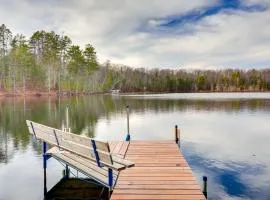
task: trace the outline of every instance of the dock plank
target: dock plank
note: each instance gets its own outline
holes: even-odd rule
[[[146,189],[143,191],[144,194],[153,195],[201,195],[201,191],[199,190],[168,190],[150,189]],[[124,194],[134,195],[139,194],[143,192],[140,190],[136,189],[120,189],[122,190],[117,189],[119,190],[114,190],[114,195],[123,194]]]
[[[112,153],[115,154],[119,154],[119,152],[123,145],[124,141],[119,141],[114,149]]]
[[[142,200],[166,199],[168,200],[172,199],[187,200],[191,199],[198,200],[203,200],[205,198],[201,191],[200,187],[197,183],[195,178],[192,173],[192,171],[178,147],[174,141],[131,141],[124,157],[134,162],[135,166],[120,172],[111,197],[111,200],[133,200],[137,199]],[[121,148],[117,149],[117,153],[121,152]]]
[[[151,195],[147,194],[143,195],[137,194],[133,194],[135,195],[115,195],[114,199],[117,200],[127,199],[130,200],[149,200],[153,199],[160,200],[160,199],[165,200],[173,200],[177,199],[186,200],[195,200],[193,199],[200,200],[204,200],[205,198],[201,195],[161,195],[163,194],[155,195]]]

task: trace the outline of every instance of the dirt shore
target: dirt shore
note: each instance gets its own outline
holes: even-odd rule
[[[50,96],[57,96],[57,92],[52,91],[52,92],[48,93],[50,92],[46,92],[32,91],[28,91],[24,93],[22,92],[15,92],[17,93],[10,92],[6,92],[0,91],[0,98],[7,97],[33,97]]]

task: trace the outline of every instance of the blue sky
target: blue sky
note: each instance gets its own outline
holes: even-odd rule
[[[207,69],[212,68],[217,69],[229,67],[234,68],[265,68],[270,66],[270,0],[194,0],[190,1],[180,0],[138,0],[134,1],[118,0],[111,1],[103,0],[65,0],[54,1],[12,0],[6,1],[0,0],[0,23],[5,23],[14,33],[22,33],[28,36],[34,31],[42,29],[51,30],[69,35],[74,42],[82,46],[89,42],[96,47],[100,61],[112,60],[110,62],[137,67],[146,67],[150,68],[157,67],[164,68]]]
[[[200,22],[202,20],[207,17],[217,15],[222,12],[225,12],[233,14],[235,12],[262,12],[267,10],[267,6],[262,4],[256,3],[250,5],[246,5],[242,2],[238,0],[222,0],[212,5],[204,6],[193,9],[187,12],[170,16],[164,18],[165,22],[161,24],[160,25],[160,26],[165,27],[175,28],[176,27],[183,26],[184,24]]]

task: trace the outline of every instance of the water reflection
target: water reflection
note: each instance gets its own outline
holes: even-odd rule
[[[211,199],[269,199],[269,193],[262,193],[261,191],[267,190],[268,184],[263,186],[261,185],[256,185],[256,182],[261,180],[256,178],[257,177],[267,174],[267,168],[266,164],[261,163],[257,163],[246,161],[232,161],[224,159],[219,161],[220,160],[207,159],[199,154],[194,154],[192,148],[196,144],[186,143],[184,145],[184,152],[188,159],[189,163],[197,174],[203,173],[208,175],[209,181],[210,182],[218,185],[209,184],[209,189],[211,192]],[[249,183],[247,179],[248,176],[253,178],[252,183]]]
[[[38,173],[42,172],[41,149],[40,143],[34,142],[26,128],[24,120],[28,119],[57,128],[62,128],[64,122],[66,105],[69,104],[70,114],[70,124],[72,132],[102,139],[124,140],[126,133],[126,116],[125,109],[126,105],[130,105],[132,114],[130,119],[131,133],[131,139],[173,139],[173,125],[178,124],[181,129],[181,142],[183,151],[190,165],[194,170],[199,182],[203,174],[209,176],[209,199],[221,199],[225,197],[233,199],[270,199],[268,188],[270,181],[270,153],[269,149],[270,111],[270,95],[264,94],[259,99],[257,94],[255,99],[247,98],[231,98],[221,93],[222,98],[216,98],[203,94],[197,94],[197,99],[192,93],[191,97],[187,95],[177,95],[147,96],[120,96],[100,95],[88,97],[58,99],[58,98],[43,99],[37,98],[27,99],[14,99],[0,100],[0,199],[18,199],[31,184],[34,188],[31,192],[31,199],[38,199],[42,194],[42,176]],[[48,185],[53,186],[61,176],[61,167],[54,161],[50,161],[48,170],[50,175]],[[29,167],[29,173],[20,173],[16,170]],[[15,186],[22,189],[12,192]],[[32,165],[27,165],[26,160]]]

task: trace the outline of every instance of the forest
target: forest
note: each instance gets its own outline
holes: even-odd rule
[[[196,70],[172,69],[152,69],[145,67],[135,68],[124,65],[114,64],[109,61],[99,64],[95,48],[89,43],[83,47],[73,43],[70,37],[62,34],[58,34],[53,31],[49,32],[43,30],[39,30],[35,32],[28,38],[22,34],[13,34],[7,26],[3,24],[0,27],[0,95],[54,95],[77,95],[82,94],[105,93],[115,89],[120,90],[120,92],[209,92],[270,91],[270,69],[251,69],[246,70],[234,69],[212,70]]]

